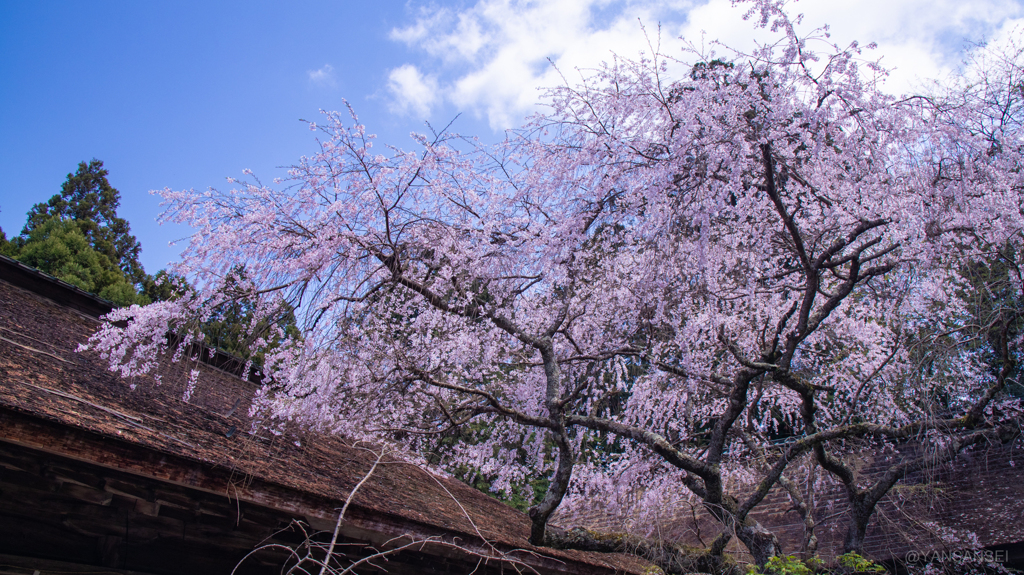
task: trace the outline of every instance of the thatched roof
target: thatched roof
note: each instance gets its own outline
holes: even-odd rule
[[[342,438],[297,430],[278,435],[254,426],[248,412],[257,385],[205,363],[164,364],[159,370],[163,382],[124,380],[111,373],[94,353],[75,351],[98,328],[97,316],[110,308],[105,302],[4,257],[0,270],[0,525],[0,564],[23,562],[51,550],[50,560],[139,571],[175,572],[168,564],[180,550],[213,546],[208,555],[224,557],[219,566],[234,562],[263,538],[298,518],[318,529],[334,529],[338,508],[377,458],[372,447],[349,444]],[[507,553],[542,573],[640,573],[645,565],[632,557],[532,548],[527,542],[530,520],[523,514],[455,480],[430,474],[397,458],[387,458],[357,494],[341,531],[344,541],[381,546],[398,536],[443,538],[484,556]],[[439,546],[427,546],[386,564],[392,573],[430,563],[433,572],[459,572],[478,563],[480,557]],[[83,538],[98,540],[93,560],[86,551],[66,552],[31,541],[54,529],[67,531],[65,547],[89,547]],[[150,542],[150,555],[164,557],[158,561],[136,558],[147,548],[133,548],[132,522],[148,525],[150,539],[172,545],[158,553]],[[183,402],[184,383],[193,367],[202,372],[194,394]],[[30,535],[17,527],[45,514],[47,518]],[[178,530],[193,546],[167,543]],[[26,492],[13,498],[9,477]],[[496,570],[512,568],[492,559],[486,563]],[[83,513],[97,517],[98,527],[77,516]],[[269,569],[277,555],[260,564]]]

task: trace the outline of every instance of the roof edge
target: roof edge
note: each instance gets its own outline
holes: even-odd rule
[[[32,267],[26,265],[12,258],[0,254],[0,278],[16,286],[27,290],[47,298],[59,304],[98,319],[115,308],[115,304],[98,296]]]
[[[116,305],[112,302],[7,256],[0,255],[0,279],[13,285],[50,300],[57,304],[77,311],[98,320],[115,309]],[[246,364],[245,360],[220,350],[203,345],[201,350],[195,350],[202,363],[241,378],[245,371]],[[262,373],[255,369],[249,369],[248,381],[258,385],[262,383]]]

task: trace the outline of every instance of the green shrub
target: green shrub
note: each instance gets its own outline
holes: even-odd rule
[[[823,561],[815,556],[803,561],[792,555],[783,557],[779,556],[773,557],[768,561],[763,570],[759,570],[757,566],[751,565],[748,569],[749,575],[826,575],[881,574],[887,572],[884,567],[856,553],[847,553],[837,558],[836,564],[829,566]]]

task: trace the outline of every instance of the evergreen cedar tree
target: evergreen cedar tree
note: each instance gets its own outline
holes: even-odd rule
[[[45,203],[38,203],[31,209],[21,235],[25,239],[52,220],[73,221],[92,248],[115,264],[133,284],[141,285],[145,279],[145,273],[139,260],[141,245],[131,233],[129,223],[115,213],[120,203],[120,192],[112,187],[107,179],[109,171],[103,168],[103,162],[93,158],[88,164],[80,162],[76,172],[68,175],[61,188],[61,193],[53,196]]]
[[[146,274],[140,261],[141,245],[131,233],[129,222],[117,215],[121,193],[110,184],[102,161],[94,159],[89,162],[80,162],[76,172],[68,174],[59,194],[33,206],[20,236],[0,242],[0,252],[107,300],[119,307],[177,298],[193,289],[184,278],[161,270],[154,276]],[[232,301],[217,308],[202,326],[205,343],[246,360],[262,361],[263,351],[252,351],[247,339],[266,330],[267,321],[257,322],[256,329],[247,328],[250,312],[245,302]],[[290,308],[284,306],[273,320],[283,326],[287,334],[298,335]],[[244,266],[239,266],[235,273],[244,274]]]
[[[373,149],[374,139],[352,114],[327,113],[318,131],[320,151],[292,168],[284,188],[242,180],[229,192],[162,191],[170,207],[164,218],[197,229],[176,271],[195,282],[195,291],[180,299],[116,310],[90,343],[125,377],[150,373],[162,353],[180,356],[219,305],[245,300],[252,322],[273,321],[284,305],[293,306],[301,334],[268,354],[258,405],[268,417],[373,441],[393,440],[421,453],[446,437],[445,464],[493,478],[493,488],[508,493],[546,478],[546,488],[530,509],[533,544],[600,549],[602,541],[546,527],[555,508],[601,507],[612,512],[656,512],[687,498],[699,502],[722,526],[707,555],[716,558],[735,536],[761,565],[781,551],[775,534],[748,516],[773,485],[781,484],[807,516],[800,486],[816,472],[844,486],[849,500],[847,550],[860,551],[874,506],[902,476],[982,443],[1014,441],[1020,428],[1020,402],[1005,391],[1020,351],[1022,206],[1021,51],[978,48],[960,80],[926,97],[894,98],[878,90],[883,71],[863,59],[858,46],[831,47],[821,33],[801,38],[779,4],[755,1],[747,17],[779,34],[777,43],[723,60],[694,52],[692,73],[672,80],[667,72],[683,63],[658,53],[634,61],[617,58],[576,84],[553,89],[547,95],[548,110],[492,147],[445,132],[416,137],[417,150]],[[880,476],[862,477],[851,454],[911,440],[924,447],[924,456],[905,458]],[[973,276],[979,262],[995,262],[1006,273]],[[975,286],[1003,294],[996,298],[958,297]],[[287,336],[280,330],[252,343],[254,351]],[[167,331],[182,333],[179,350],[168,349]]]
[[[68,174],[60,193],[53,196],[45,203],[38,203],[29,211],[27,221],[20,235],[0,246],[1,252],[87,291],[94,293],[120,306],[149,303],[152,299],[139,291],[154,281],[144,271],[139,259],[141,248],[137,239],[131,234],[128,222],[116,214],[121,195],[107,180],[108,172],[101,161],[94,159],[88,163],[80,162],[75,174]]]

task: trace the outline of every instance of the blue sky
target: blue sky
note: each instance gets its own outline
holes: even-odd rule
[[[410,148],[409,131],[424,131],[424,120],[442,126],[461,113],[454,130],[493,139],[536,109],[537,88],[561,82],[550,60],[571,80],[575,69],[593,67],[613,53],[632,57],[660,36],[663,51],[678,54],[681,35],[694,41],[717,38],[741,49],[751,45],[751,27],[726,0],[588,0],[419,2],[379,1],[206,2],[0,0],[0,174],[0,225],[9,237],[18,233],[32,204],[48,199],[80,161],[98,158],[109,168],[111,183],[122,192],[122,213],[143,245],[143,262],[148,272],[158,271],[178,253],[166,243],[189,234],[187,229],[156,226],[159,205],[149,189],[227,187],[225,177],[240,177],[247,167],[267,183],[314,146],[313,135],[297,119],[316,119],[319,109],[341,109],[346,98],[380,141]],[[832,40],[842,44],[855,39],[880,45],[870,56],[896,69],[888,84],[893,92],[912,90],[927,78],[943,76],[956,66],[964,42],[1002,36],[1024,21],[1024,6],[1016,0],[803,0],[791,10],[806,13],[807,27],[831,23]]]

